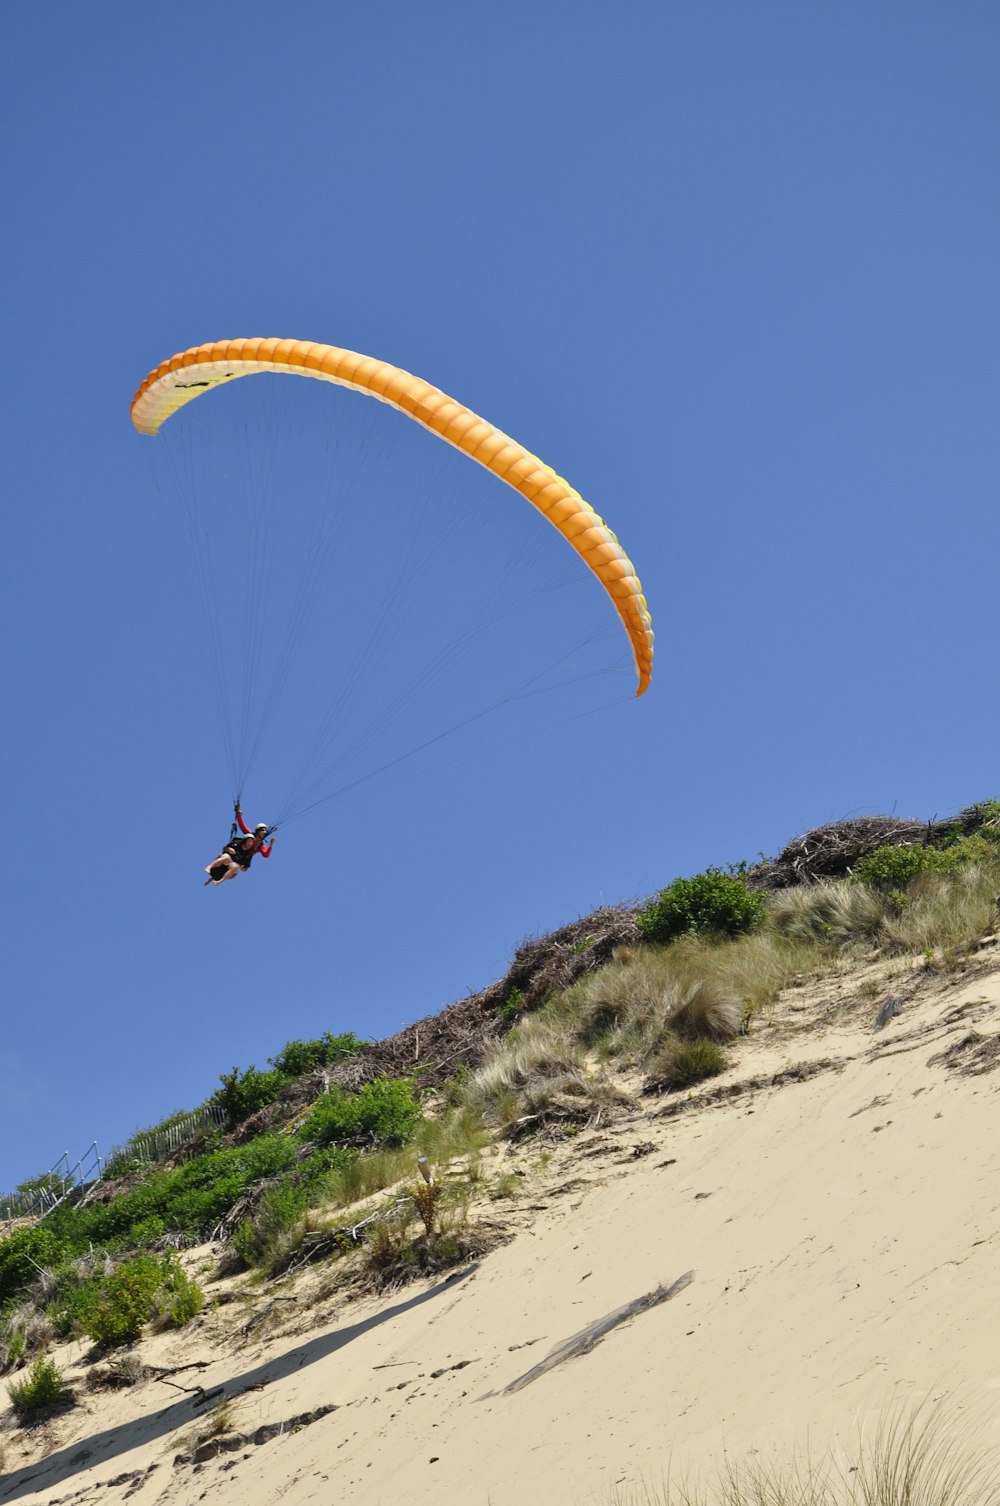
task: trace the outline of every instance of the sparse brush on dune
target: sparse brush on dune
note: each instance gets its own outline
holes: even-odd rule
[[[137,1352],[132,1349],[111,1358],[106,1365],[92,1367],[88,1373],[86,1382],[88,1390],[116,1390],[135,1387],[147,1379],[150,1373]]]
[[[532,1081],[523,1088],[519,1105],[521,1112],[511,1127],[517,1129],[529,1128],[536,1129],[543,1124],[582,1125],[627,1101],[626,1096],[603,1071],[577,1071]]]
[[[356,1270],[363,1288],[383,1292],[394,1290],[417,1278],[434,1276],[483,1255],[502,1238],[495,1229],[467,1225],[461,1213],[441,1214],[435,1227],[427,1228],[423,1217],[421,1232],[415,1237],[410,1237],[411,1215],[417,1211],[412,1201],[408,1210],[375,1224],[367,1234]]]
[[[722,977],[699,975],[682,949],[640,946],[574,984],[535,1015],[525,1018],[466,1085],[466,1103],[494,1124],[513,1126],[584,1122],[624,1101],[625,1095],[605,1071],[588,1064],[588,1052],[607,1062],[651,1073],[661,1087],[686,1085],[723,1068],[725,1062],[717,1042],[731,1040],[742,1030],[747,1006]]]
[[[647,906],[600,913],[520,948],[505,985],[475,996],[434,1057],[434,1075],[425,1070],[426,1032],[375,1055],[383,1076],[371,1077],[370,1047],[350,1035],[289,1042],[265,1074],[237,1070],[222,1079],[239,1132],[176,1159],[136,1173],[128,1184],[55,1209],[43,1224],[15,1229],[0,1244],[0,1305],[31,1297],[27,1312],[11,1306],[0,1324],[0,1368],[22,1366],[52,1338],[80,1333],[84,1311],[110,1276],[109,1249],[118,1262],[131,1250],[153,1253],[172,1242],[233,1236],[244,1261],[272,1273],[285,1268],[306,1234],[412,1176],[415,1150],[440,1167],[476,1156],[492,1135],[573,1129],[613,1111],[623,1099],[628,1074],[643,1074],[646,1087],[674,1091],[723,1069],[725,1048],[795,977],[831,972],[866,954],[943,952],[946,966],[972,939],[996,927],[1000,872],[1000,805],[989,802],[937,831],[932,851],[921,826],[905,823],[908,845],[884,846],[898,824],[874,823],[883,846],[872,848],[872,831],[851,828],[854,842],[819,842],[820,862],[802,867],[816,833],[789,848],[790,862],[759,866],[752,891],[743,872],[713,870],[673,884]],[[284,1134],[243,1119],[252,1099],[270,1093],[294,1088]],[[761,874],[786,883],[790,872],[814,880],[789,888],[762,888]],[[191,1299],[182,1292],[167,1319],[181,1322]],[[338,1079],[346,1064],[356,1066],[356,1082]],[[467,1188],[474,1174],[470,1166],[459,1174]]]
[[[827,971],[838,954],[860,956],[875,946],[917,950],[958,945],[989,926],[995,916],[994,895],[1000,876],[995,863],[956,861],[919,870],[905,894],[886,893],[869,883],[843,880],[777,891],[761,897],[751,930],[726,938],[717,933],[680,935],[669,945],[641,945],[621,950],[608,964],[576,982],[532,1016],[525,1017],[467,1084],[463,1102],[494,1125],[547,1117],[547,1103],[568,1110],[572,1098],[582,1107],[588,1076],[585,1065],[586,1053],[645,1072],[650,1083],[665,1089],[684,1086],[721,1070],[726,1063],[718,1046],[735,1038],[755,1011],[771,1005],[791,979],[809,971]]]
[[[382,1146],[371,1151],[321,1151],[299,1164],[292,1173],[252,1197],[231,1224],[229,1253],[239,1265],[258,1267],[271,1276],[287,1268],[306,1235],[321,1225],[322,1212],[342,1210],[371,1196],[412,1174],[415,1150],[437,1166],[477,1155],[489,1137],[479,1117],[463,1106],[452,1108],[439,1106],[437,1113],[427,1113],[414,1125],[412,1146]]]
[[[246,1266],[259,1266],[270,1274],[284,1268],[290,1252],[301,1242],[302,1227],[306,1208],[306,1195],[304,1189],[278,1184],[265,1192],[251,1215],[242,1220],[232,1235],[232,1248]]]

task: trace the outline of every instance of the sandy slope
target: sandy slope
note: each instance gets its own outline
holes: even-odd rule
[[[517,1229],[516,1237],[468,1270],[376,1300],[316,1299],[320,1270],[275,1291],[294,1300],[270,1308],[284,1328],[259,1341],[244,1309],[221,1307],[182,1332],[145,1341],[143,1356],[163,1365],[208,1360],[207,1370],[177,1373],[174,1384],[225,1388],[243,1442],[201,1463],[184,1462],[204,1409],[162,1382],[111,1394],[78,1390],[80,1404],[39,1433],[24,1435],[4,1418],[6,1470],[0,1502],[119,1501],[265,1506],[274,1501],[492,1506],[605,1502],[630,1483],[754,1450],[774,1459],[835,1448],[849,1465],[862,1427],[873,1428],[887,1402],[945,1395],[975,1418],[975,1441],[1000,1444],[1000,1070],[1000,950],[990,943],[963,975],[873,967],[788,991],[771,1017],[736,1047],[731,1071],[686,1097],[639,1101],[635,1112],[556,1147],[542,1168],[537,1146],[501,1153],[526,1172],[517,1202],[488,1206]],[[695,1278],[679,1295],[621,1323],[592,1348],[511,1391],[506,1390],[572,1335],[691,1269]],[[889,994],[902,1000],[902,1012],[877,1032],[872,1022]],[[76,1382],[84,1373],[79,1345],[56,1354]]]

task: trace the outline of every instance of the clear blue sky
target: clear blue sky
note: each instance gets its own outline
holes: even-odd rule
[[[629,3],[239,3],[79,6],[57,0],[0,15],[4,327],[3,842],[4,1020],[0,1044],[0,1188],[205,1098],[230,1066],[262,1065],[288,1039],[334,1030],[382,1036],[500,976],[516,943],[608,902],[650,893],[679,874],[777,848],[800,829],[859,812],[938,815],[997,792],[996,631],[1000,13],[992,3]],[[273,860],[218,891],[202,889],[200,871],[227,830],[231,794],[187,602],[183,553],[170,545],[145,440],[131,430],[127,405],[146,371],[188,344],[243,335],[288,335],[360,349],[421,374],[519,438],[574,483],[615,528],[640,570],[658,634],[653,687],[645,698],[438,766],[330,806],[281,835]],[[302,688],[272,730],[268,769],[296,758]],[[376,575],[385,531],[373,472],[370,538],[356,558]],[[334,661],[342,650],[319,605],[306,651]],[[248,815],[267,818],[265,785],[248,790]]]

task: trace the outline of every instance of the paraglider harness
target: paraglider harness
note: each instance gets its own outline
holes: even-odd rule
[[[234,816],[228,841],[222,850],[230,855],[237,866],[245,870],[249,870],[253,858],[260,850],[264,842],[276,831],[275,827],[269,828],[264,837],[258,839],[253,833],[247,834],[241,832],[237,819]],[[253,843],[248,848],[245,844],[249,842]],[[239,801],[235,809],[239,810]]]

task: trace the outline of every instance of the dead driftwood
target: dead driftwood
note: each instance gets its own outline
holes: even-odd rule
[[[792,840],[775,859],[765,861],[750,869],[746,876],[747,887],[760,890],[779,889],[843,878],[849,874],[857,862],[878,847],[899,845],[940,847],[947,839],[968,834],[991,822],[981,806],[971,806],[952,818],[924,822],[887,816],[866,816],[829,824],[812,830]]]
[[[695,1273],[690,1269],[668,1287],[659,1285],[652,1291],[633,1300],[561,1343],[536,1365],[507,1385],[501,1394],[510,1394],[521,1389],[566,1360],[588,1353],[613,1329],[637,1315],[672,1299],[693,1282]]]
[[[172,1367],[162,1367],[150,1365],[145,1366],[146,1373],[154,1379],[182,1392],[194,1396],[196,1406],[206,1394],[203,1387],[199,1386],[194,1388],[184,1386],[169,1379],[169,1377],[187,1370],[208,1368],[211,1362],[200,1360],[190,1362],[186,1364]]]
[[[314,1231],[303,1236],[300,1256],[286,1267],[282,1273],[286,1276],[314,1262],[350,1245],[356,1246],[362,1243],[364,1231],[375,1223],[389,1224],[402,1221],[403,1214],[413,1202],[412,1198],[404,1197],[396,1201],[387,1209],[380,1210],[353,1224],[322,1230]]]

